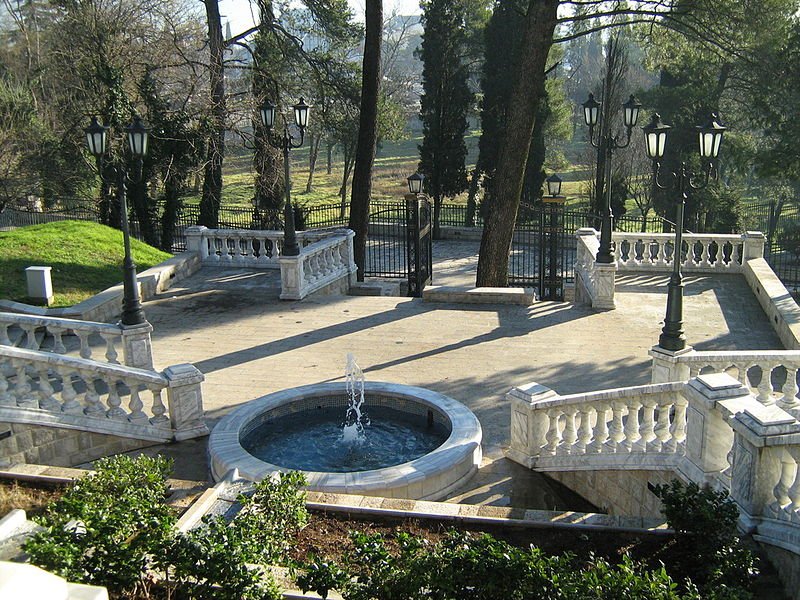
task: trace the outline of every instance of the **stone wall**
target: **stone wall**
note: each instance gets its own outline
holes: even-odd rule
[[[18,463],[41,464],[69,467],[79,465],[106,456],[154,445],[154,442],[125,438],[111,435],[38,425],[15,423],[0,423],[0,466],[6,466]]]
[[[548,476],[562,483],[608,514],[615,515],[658,518],[663,516],[660,511],[661,503],[649,487],[660,484],[666,484],[679,477],[672,471],[645,471],[590,470],[586,471],[549,471]]]
[[[778,572],[786,594],[794,600],[800,600],[800,556],[794,553],[769,544],[760,544],[760,548],[765,552],[769,560]]]

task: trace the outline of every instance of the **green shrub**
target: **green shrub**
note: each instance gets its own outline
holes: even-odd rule
[[[345,556],[341,564],[315,559],[303,566],[304,571],[296,580],[303,591],[313,590],[325,598],[331,589],[339,591],[346,600],[485,600],[546,600],[579,598],[583,600],[700,600],[694,589],[683,593],[663,569],[646,571],[626,556],[620,565],[612,565],[601,559],[593,559],[582,565],[569,555],[547,557],[538,548],[520,549],[486,535],[475,536],[468,533],[452,532],[432,547],[423,539],[403,534],[396,535],[397,551],[390,551],[381,535],[352,534],[354,549]]]
[[[167,491],[166,480],[172,464],[164,458],[118,456],[97,461],[95,473],[79,480],[36,521],[45,529],[33,535],[23,546],[32,563],[69,580],[104,586],[119,593],[133,593],[148,587],[152,553],[164,548],[172,536],[175,518],[171,510],[164,503]]]
[[[707,487],[701,488],[695,483],[684,484],[676,479],[669,484],[656,486],[654,491],[663,503],[662,511],[670,527],[676,531],[677,569],[695,584],[707,597],[720,598],[748,598],[752,595],[747,590],[751,581],[758,573],[753,555],[740,544],[737,534],[738,509],[726,491],[717,492]]]

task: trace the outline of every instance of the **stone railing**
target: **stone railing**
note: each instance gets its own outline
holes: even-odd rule
[[[652,378],[653,382],[686,381],[705,373],[727,373],[737,379],[742,385],[747,387],[760,403],[766,406],[776,405],[800,419],[800,400],[798,396],[799,387],[797,377],[800,366],[800,351],[771,350],[723,351],[697,351],[690,349],[684,352],[672,354],[660,351],[656,347],[649,352],[653,358]]]
[[[586,303],[597,309],[615,309],[614,292],[617,265],[613,263],[609,264],[597,263],[595,257],[599,249],[599,233],[594,228],[581,228],[576,232],[577,246],[575,269],[576,280],[575,287],[575,301],[581,303]]]
[[[670,471],[683,480],[727,490],[740,509],[740,525],[760,541],[793,552],[796,565],[800,559],[800,423],[795,416],[775,403],[761,402],[745,385],[725,373],[700,375],[688,381],[656,384],[562,396],[543,386],[534,383],[514,389],[508,394],[511,404],[511,441],[507,457],[535,470],[555,472],[586,471]]]
[[[75,349],[81,358],[94,361],[118,364],[121,351],[125,366],[147,369],[153,369],[153,361],[150,335],[153,327],[148,323],[131,327],[86,321],[0,312],[0,345],[24,347],[30,350],[50,351],[59,354],[66,354],[76,344]],[[93,346],[93,341],[104,348],[102,358]]]
[[[337,291],[346,293],[355,278],[357,269],[354,261],[353,244],[354,233],[350,230],[340,230],[333,235],[326,236],[303,247],[298,256],[280,257],[281,279],[281,299],[299,300],[318,290],[330,286],[341,285]]]
[[[688,233],[683,235],[684,249],[681,253],[681,270],[688,273],[740,273],[746,260],[762,257],[765,238],[761,232],[749,232],[739,235],[709,234],[692,234]],[[669,233],[635,233],[613,232],[612,239],[616,248],[616,259],[619,270],[650,271],[670,271],[673,267],[675,236]]]
[[[208,430],[203,421],[202,396],[200,386],[204,376],[193,366],[188,364],[171,366],[162,373],[115,364],[8,346],[0,346],[0,421],[52,426],[154,441],[181,440],[208,434]]]

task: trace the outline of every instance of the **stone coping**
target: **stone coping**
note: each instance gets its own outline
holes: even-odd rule
[[[441,413],[450,421],[451,433],[443,444],[431,452],[415,460],[382,469],[368,471],[339,473],[304,471],[310,489],[314,490],[389,496],[393,497],[437,499],[464,483],[476,472],[481,460],[482,429],[475,415],[462,404],[442,394],[418,387],[382,382],[365,382],[364,388],[369,406],[369,395],[396,398],[421,404]],[[249,424],[267,412],[305,398],[347,394],[345,382],[306,385],[270,394],[249,402],[224,417],[212,430],[208,446],[212,476],[218,480],[231,470],[237,469],[243,478],[258,481],[274,473],[285,469],[254,457],[241,446],[242,435],[248,431]]]
[[[0,299],[0,309],[16,313],[22,313],[45,317],[68,318],[92,321],[106,321],[120,315],[123,295],[123,284],[119,283],[104,290],[92,297],[72,306],[59,308],[50,308]],[[201,266],[198,253],[193,252],[183,252],[137,274],[142,302],[167,289],[173,284],[197,271]]]
[[[423,300],[431,302],[444,302],[478,304],[512,304],[528,306],[534,303],[535,297],[533,288],[512,287],[482,287],[460,286],[434,286],[426,286],[423,292]]]

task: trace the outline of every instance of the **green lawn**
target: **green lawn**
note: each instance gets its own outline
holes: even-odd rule
[[[77,303],[122,280],[123,237],[121,232],[106,226],[93,223],[77,221],[62,221],[41,225],[30,226],[0,233],[0,298],[24,302],[27,298],[25,268],[31,266],[50,266],[55,298],[54,306],[61,307]],[[139,272],[167,259],[172,255],[135,240],[131,240],[133,257]]]

